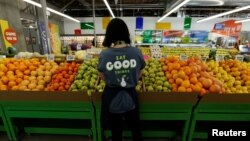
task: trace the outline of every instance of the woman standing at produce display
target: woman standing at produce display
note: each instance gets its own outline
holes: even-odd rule
[[[101,121],[104,129],[106,128],[110,128],[112,132],[112,141],[122,141],[122,119],[125,118],[127,124],[130,128],[132,132],[133,141],[142,141],[142,137],[141,133],[140,124],[138,104],[137,93],[135,87],[142,73],[142,70],[145,66],[145,62],[142,54],[139,49],[130,46],[131,41],[129,35],[128,27],[122,19],[114,18],[108,25],[103,45],[109,48],[101,53],[99,60],[98,69],[100,72],[103,79],[105,80],[106,86],[102,95],[102,112]]]

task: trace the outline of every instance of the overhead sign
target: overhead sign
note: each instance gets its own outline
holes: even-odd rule
[[[75,35],[81,35],[81,29],[75,29],[74,31]]]
[[[4,35],[4,31],[9,28],[8,21],[4,20],[0,20],[0,25],[1,29],[0,27],[2,35]],[[3,37],[5,47],[8,48],[6,47],[10,47],[13,45],[10,43]]]
[[[7,41],[12,44],[12,45],[17,43],[18,39],[17,34],[13,29],[9,28],[4,31],[4,36]]]
[[[94,29],[94,23],[92,22],[82,22],[80,26],[81,26],[81,29]]]
[[[110,21],[110,17],[103,17],[102,19],[102,23],[103,29],[106,29]]]
[[[184,21],[184,29],[187,30],[191,28],[192,20],[192,18],[188,17],[186,17]]]
[[[161,23],[156,23],[156,25],[155,26],[157,27],[155,27],[157,31],[158,30],[170,30],[171,28],[171,23],[165,22],[159,22]]]
[[[215,24],[212,32],[215,33],[226,36],[235,37],[236,39],[239,38],[242,27],[242,23],[235,23],[235,20],[228,20],[223,22],[217,23]]]
[[[38,24],[39,29],[40,33],[39,31],[40,35],[42,44],[43,51],[43,54],[47,54],[48,52],[47,36],[46,34],[45,25],[43,21],[39,21]]]
[[[136,29],[142,30],[143,28],[143,17],[136,17]]]

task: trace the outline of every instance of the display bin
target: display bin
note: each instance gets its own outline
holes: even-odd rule
[[[9,140],[12,140],[12,137],[7,123],[5,115],[3,111],[3,108],[0,104],[0,117],[2,121],[1,124],[2,122],[2,126],[0,123],[0,132],[6,132]]]
[[[191,115],[193,108],[193,106],[197,104],[198,98],[198,94],[192,93],[167,93],[141,92],[143,93],[138,93],[139,102],[140,114],[141,121],[183,121],[184,125],[182,135],[182,141],[186,141]],[[98,140],[98,141],[102,141],[103,136],[102,133],[107,137],[111,135],[110,131],[108,131],[102,132],[102,130],[100,121],[101,105],[100,107],[101,101],[101,95],[100,93],[96,93],[92,95],[94,107],[95,107],[96,112]],[[150,130],[142,131],[143,137],[154,138],[158,137],[163,138],[172,138],[176,136],[176,132],[173,130],[164,130],[158,131],[157,129],[155,130]],[[131,136],[130,132],[126,131],[123,132],[124,136],[131,137]],[[162,125],[158,125],[159,128]]]
[[[85,135],[92,136],[94,141],[96,141],[96,131],[95,118],[94,113],[93,106],[87,93],[81,92],[65,92],[27,91],[2,91],[0,94],[0,104],[3,108],[3,111],[5,115],[6,121],[9,127],[9,131],[11,135],[10,139],[14,140],[18,140],[19,136],[17,130],[14,120],[27,119],[36,119],[37,121],[46,119],[63,120],[68,120],[72,121],[79,120],[86,120],[90,123],[90,127],[86,128],[74,128],[73,124],[71,128],[62,127],[65,123],[62,122],[60,127],[53,127],[49,122],[42,126],[43,127],[25,126],[24,124],[24,129],[25,133],[30,134],[34,133],[51,134],[62,134],[81,135]],[[76,126],[85,124],[85,122],[79,122]]]
[[[192,141],[194,137],[195,138],[208,138],[208,132],[201,132],[197,131],[197,122],[205,121],[206,122],[225,121],[229,122],[240,121],[245,121],[249,122],[250,120],[250,95],[248,94],[207,94],[202,97],[197,105],[194,109],[191,122],[190,125],[190,131],[188,137],[188,141]]]

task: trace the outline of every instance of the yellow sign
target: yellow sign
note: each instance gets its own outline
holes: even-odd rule
[[[4,42],[6,48],[9,47],[13,46],[12,45],[12,44],[7,41],[4,37],[4,31],[9,28],[8,21],[4,20],[0,20],[0,24],[2,36],[3,36]]]
[[[51,24],[50,22],[49,26],[50,32],[50,43],[52,51],[52,53],[56,54],[60,54],[61,52],[61,44],[59,32],[59,26],[55,24]]]
[[[110,21],[110,17],[103,17],[102,20],[103,29],[106,29]]]
[[[170,30],[171,28],[171,23],[166,22],[162,22],[160,23],[156,23],[155,27],[157,31],[158,30]]]

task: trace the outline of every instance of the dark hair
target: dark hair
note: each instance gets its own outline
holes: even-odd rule
[[[118,18],[115,18],[111,20],[107,27],[105,38],[103,44],[103,46],[108,47],[110,47],[112,43],[114,43],[118,41],[123,41],[128,44],[130,44],[131,43],[129,31],[127,26],[125,22],[122,20]]]

